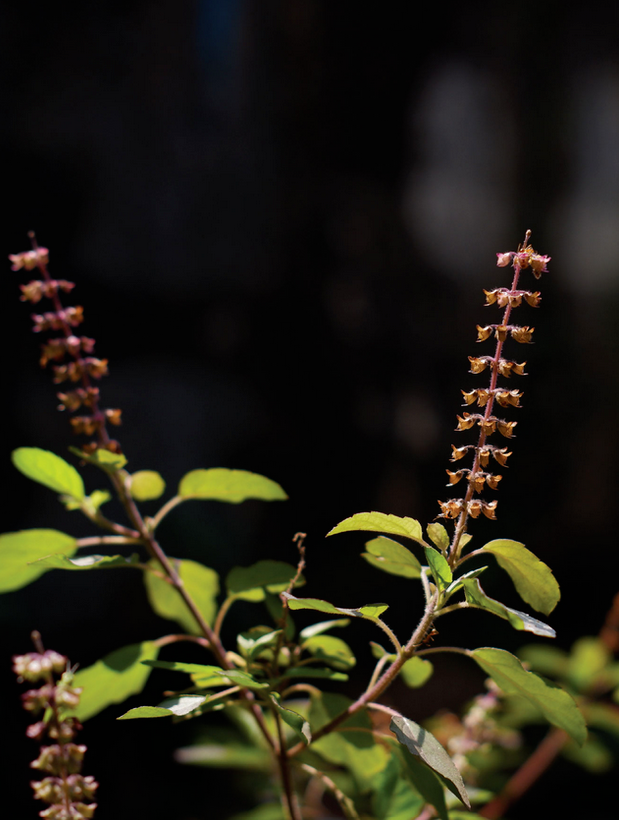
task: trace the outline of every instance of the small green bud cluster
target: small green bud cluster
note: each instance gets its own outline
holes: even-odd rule
[[[20,682],[43,682],[39,688],[29,690],[22,695],[23,707],[39,719],[27,728],[27,736],[40,742],[47,738],[55,742],[41,746],[38,758],[31,762],[31,767],[47,774],[43,780],[31,782],[35,798],[49,805],[38,814],[48,820],[79,820],[93,817],[97,804],[92,803],[98,784],[92,776],[82,776],[81,771],[86,746],[75,744],[74,739],[81,726],[77,719],[67,714],[79,704],[81,689],[73,687],[73,674],[66,657],[52,650],[44,650],[38,633],[33,633],[33,641],[39,651],[13,657],[13,669]]]

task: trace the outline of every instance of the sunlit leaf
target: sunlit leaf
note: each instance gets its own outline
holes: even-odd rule
[[[291,727],[301,740],[307,744],[311,743],[312,737],[309,722],[303,716],[281,704],[276,694],[271,694],[270,699],[281,718],[287,725]]]
[[[444,526],[439,523],[432,523],[427,526],[426,530],[429,538],[441,551],[445,552],[450,547],[450,538]]]
[[[49,568],[38,563],[40,559],[58,553],[68,556],[73,555],[77,549],[77,541],[72,537],[59,531],[51,529],[32,529],[15,532],[0,534],[0,593],[15,590],[27,585],[41,576]]]
[[[368,563],[388,573],[408,578],[419,578],[421,573],[421,566],[419,561],[407,548],[391,539],[381,536],[366,543],[367,552],[361,554]]]
[[[329,614],[340,614],[349,617],[358,617],[365,618],[372,620],[379,618],[382,613],[388,609],[388,605],[382,604],[375,604],[365,605],[355,609],[341,608],[323,600],[314,598],[298,598],[288,593],[282,593],[289,605],[290,610],[302,610],[304,609],[317,611]]]
[[[157,499],[164,493],[166,485],[164,480],[158,472],[149,470],[141,470],[132,474],[130,478],[130,490],[132,497],[139,501],[144,501]]]
[[[92,515],[96,514],[97,510],[104,504],[110,501],[112,497],[110,492],[106,490],[95,490],[90,495],[86,495],[83,499],[77,500],[69,495],[61,495],[60,498],[66,509],[70,511],[81,509],[85,509]]]
[[[142,706],[140,707],[135,707],[118,717],[117,720],[124,720],[142,718],[152,718],[169,717],[174,714],[169,709],[160,707],[150,706]]]
[[[224,683],[230,680],[232,684],[248,688],[257,689],[267,688],[267,684],[261,683],[247,673],[236,669],[224,669],[216,666],[179,662],[171,662],[154,660],[143,662],[148,666],[186,673],[191,675],[194,682],[201,686],[206,688],[208,681],[215,679],[218,683],[209,685],[222,685],[219,679],[225,679]]]
[[[403,664],[400,674],[405,684],[411,688],[421,688],[429,679],[433,673],[433,666],[430,661],[424,659],[419,657],[412,657]]]
[[[400,743],[406,747],[411,754],[417,756],[428,766],[444,778],[450,790],[470,809],[470,802],[461,775],[448,754],[439,742],[430,732],[411,720],[401,716],[396,716],[391,719],[390,727]]]
[[[82,460],[94,465],[98,467],[108,474],[114,474],[123,468],[127,463],[127,459],[123,454],[113,452],[104,448],[100,448],[89,454],[76,447],[69,447],[70,451]]]
[[[501,567],[509,574],[520,597],[536,610],[547,615],[554,609],[560,598],[560,589],[551,569],[521,543],[515,541],[498,539],[490,542],[483,546],[482,550],[492,553]]]
[[[128,557],[120,555],[95,555],[81,556],[77,558],[71,558],[65,555],[56,554],[37,560],[36,565],[49,569],[80,570],[102,569],[134,566],[139,563],[139,555],[135,553]]]
[[[574,700],[568,693],[556,685],[523,668],[517,657],[502,649],[483,647],[467,652],[505,693],[521,695],[539,708],[549,722],[567,732],[577,743],[582,744],[586,738],[587,734],[585,721]]]
[[[80,474],[75,468],[59,456],[49,451],[38,448],[26,447],[20,447],[12,452],[12,461],[15,467],[25,476],[45,486],[58,493],[65,494],[79,500],[83,499],[85,495],[84,483]]]
[[[73,712],[80,721],[84,721],[98,713],[111,704],[120,703],[131,695],[141,692],[150,674],[150,668],[141,662],[147,660],[153,660],[158,656],[159,648],[154,642],[145,642],[122,648],[111,653],[91,666],[77,671],[74,678],[74,686],[83,689],[78,707]]]
[[[195,561],[173,559],[172,562],[185,588],[197,606],[206,621],[211,625],[215,616],[217,604],[216,600],[219,589],[218,575],[215,571]],[[188,632],[195,635],[201,634],[201,629],[176,588],[170,583],[152,572],[144,572],[144,580],[149,600],[154,611],[161,617],[177,621]],[[149,564],[154,570],[163,571],[159,563],[152,559]]]
[[[414,519],[377,512],[365,512],[356,514],[342,521],[329,532],[327,536],[343,532],[356,531],[369,531],[401,536],[409,538],[423,544],[422,529],[420,523]]]
[[[342,671],[346,671],[355,666],[356,660],[349,646],[341,639],[331,635],[324,635],[322,634],[311,637],[304,642],[302,646],[306,650],[313,656]]]
[[[227,596],[234,596],[245,600],[258,601],[264,599],[264,589],[273,593],[279,593],[288,588],[297,571],[296,567],[285,562],[272,560],[262,560],[248,567],[234,567],[229,573],[226,579]],[[297,581],[295,586],[301,586],[306,582],[302,576]]]
[[[520,631],[526,631],[544,637],[552,638],[556,637],[555,630],[548,625],[530,616],[526,613],[510,608],[498,601],[486,595],[477,579],[466,579],[462,582],[467,603],[471,606],[488,611],[508,621],[513,628]]]
[[[276,500],[287,500],[287,495],[279,484],[261,475],[242,470],[232,470],[223,468],[196,469],[188,473],[181,479],[178,490],[178,495],[184,498],[207,499],[216,500],[231,503],[239,503],[247,499],[257,499],[269,501]]]
[[[237,637],[237,641],[239,650],[245,658],[250,661],[257,657],[266,649],[274,647],[280,639],[281,633],[281,629],[277,630],[271,630],[265,627],[256,627],[246,632],[240,633]]]
[[[432,575],[439,590],[444,591],[449,585],[453,578],[452,571],[446,559],[442,554],[432,547],[425,547],[424,552],[432,573]]]
[[[445,593],[445,597],[448,598],[452,596],[456,592],[463,587],[463,582],[467,579],[476,578],[484,572],[487,568],[487,565],[470,571],[453,580],[446,590]]]
[[[182,694],[166,699],[156,707],[150,706],[135,707],[117,718],[119,720],[142,718],[148,718],[172,716],[184,716],[197,709],[201,706],[208,700],[208,696],[202,695],[186,694]]]
[[[339,619],[319,622],[306,627],[300,631],[299,636],[300,642],[316,635],[318,635],[331,630],[331,629],[345,627],[349,625],[350,619],[347,618],[343,619]]]

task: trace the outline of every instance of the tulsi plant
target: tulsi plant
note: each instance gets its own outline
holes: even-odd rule
[[[178,690],[158,702],[115,711],[119,720],[166,718],[176,721],[224,713],[233,726],[227,743],[200,744],[177,751],[180,762],[245,768],[262,774],[268,799],[243,818],[300,820],[316,816],[400,820],[417,817],[455,820],[474,804],[479,816],[499,817],[518,793],[502,791],[506,777],[491,778],[504,764],[486,760],[488,750],[502,750],[517,764],[521,725],[541,717],[550,723],[553,754],[567,748],[575,760],[587,748],[585,719],[572,694],[579,694],[589,721],[609,726],[609,707],[595,701],[619,683],[609,641],[594,637],[578,644],[576,656],[588,653],[584,667],[559,650],[546,652],[537,643],[519,658],[500,648],[481,646],[472,649],[431,644],[437,619],[472,607],[505,619],[514,629],[544,638],[555,637],[552,627],[527,612],[511,608],[487,594],[480,579],[491,560],[508,574],[525,605],[548,617],[560,599],[559,587],[549,567],[520,542],[499,538],[472,550],[469,526],[479,515],[495,521],[498,500],[486,497],[496,492],[503,477],[494,470],[506,468],[522,393],[517,382],[525,375],[526,362],[510,352],[531,342],[534,328],[514,324],[513,315],[519,307],[539,308],[542,295],[523,286],[525,276],[537,283],[550,259],[533,251],[529,231],[517,251],[497,254],[498,268],[511,271],[511,283],[485,292],[486,306],[501,311],[496,322],[477,326],[478,342],[492,347],[488,353],[469,357],[470,373],[489,377],[484,386],[462,391],[465,409],[458,417],[457,433],[477,433],[476,441],[453,444],[447,486],[463,488],[462,494],[439,502],[438,520],[423,527],[416,519],[377,512],[356,513],[333,527],[327,536],[353,531],[373,533],[361,555],[375,569],[411,580],[421,609],[406,636],[397,636],[384,618],[389,605],[370,603],[352,608],[299,594],[305,571],[304,534],[297,534],[295,563],[267,560],[231,570],[222,587],[214,569],[196,561],[168,556],[158,537],[159,524],[179,505],[193,498],[238,504],[248,499],[283,502],[288,496],[276,481],[248,471],[218,468],[192,469],[154,515],[143,515],[139,504],[164,497],[166,485],[159,473],[147,469],[131,473],[121,446],[107,431],[121,423],[121,410],[101,407],[98,381],[107,374],[108,361],[94,356],[94,339],[77,334],[84,317],[82,307],[64,307],[60,296],[71,293],[75,284],[49,276],[47,251],[32,237],[32,250],[10,256],[14,270],[36,271],[38,278],[21,285],[23,302],[52,304],[50,311],[33,314],[34,333],[51,334],[42,344],[41,365],[51,367],[61,409],[66,410],[74,433],[90,440],[71,450],[80,468],[50,451],[28,446],[13,451],[13,464],[23,475],[53,490],[68,510],[79,510],[100,533],[80,539],[52,529],[34,529],[0,535],[0,592],[19,589],[51,570],[86,572],[120,569],[142,572],[150,605],[157,614],[178,624],[180,631],[119,649],[87,668],[67,672],[66,658],[43,673],[49,691],[82,692],[62,704],[62,718],[51,698],[43,719],[47,729],[70,724],[72,730],[106,708],[141,692],[151,672],[161,668],[178,673]],[[381,697],[398,676],[412,689],[424,686],[432,675],[431,655],[441,652],[458,653],[488,675],[488,691],[473,702],[464,718],[435,718],[433,730],[381,703]],[[335,691],[355,667],[354,653],[338,633],[353,621],[367,621],[375,669],[354,700]],[[260,604],[256,623],[247,625],[232,648],[224,646],[220,632],[226,615],[238,600]],[[189,640],[204,649],[204,664],[158,659],[161,648]],[[53,770],[54,794],[70,812],[67,773]],[[97,468],[109,488],[87,491],[81,469]],[[112,520],[101,511],[114,494],[126,513],[123,523]],[[297,632],[292,617],[300,609],[316,613],[317,622]],[[28,663],[16,658],[16,671],[25,678]],[[81,816],[91,817],[95,806],[81,802]],[[91,797],[97,784],[91,779],[85,793]],[[49,677],[62,672],[61,685]]]

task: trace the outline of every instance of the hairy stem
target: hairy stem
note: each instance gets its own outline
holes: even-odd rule
[[[313,740],[316,740],[332,731],[344,721],[364,708],[371,702],[378,699],[396,678],[406,660],[416,654],[417,648],[431,626],[436,616],[435,612],[437,601],[438,592],[435,592],[425,609],[424,614],[410,639],[399,656],[378,679],[374,685],[366,690],[361,696],[344,711],[335,717],[313,734]],[[294,756],[306,748],[305,743],[300,743],[289,750],[289,755]]]

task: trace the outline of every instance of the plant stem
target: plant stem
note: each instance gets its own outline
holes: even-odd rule
[[[549,767],[558,755],[568,739],[564,731],[553,727],[533,753],[516,772],[510,779],[499,795],[492,800],[482,809],[477,813],[482,817],[497,820],[503,816],[506,810],[524,794],[539,778]]]
[[[279,749],[278,760],[282,784],[282,788],[285,807],[289,816],[289,820],[303,820],[292,783],[290,766],[284,733],[282,727],[282,722],[279,714],[274,712],[274,716],[277,729]]]
[[[345,710],[312,734],[314,741],[331,732],[345,720],[366,707],[368,703],[377,700],[396,678],[404,663],[416,653],[417,648],[433,622],[439,593],[435,592],[426,606],[424,614],[409,641],[402,652],[383,674],[379,678],[373,686],[367,690],[353,703]],[[289,750],[289,755],[294,756],[307,747],[305,743],[299,743]]]

